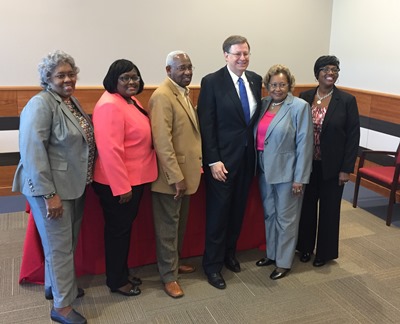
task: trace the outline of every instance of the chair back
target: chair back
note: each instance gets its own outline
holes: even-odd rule
[[[398,164],[400,164],[400,141],[396,152],[396,156],[395,158],[396,158],[395,162],[396,166]]]

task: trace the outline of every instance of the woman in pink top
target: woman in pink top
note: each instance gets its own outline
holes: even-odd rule
[[[297,239],[297,234],[304,186],[308,183],[311,171],[313,141],[312,122],[310,107],[306,101],[293,96],[291,92],[295,84],[295,80],[289,69],[282,65],[274,65],[269,70],[264,78],[264,84],[270,95],[263,99],[259,119],[255,127],[256,144],[258,155],[258,165],[260,190],[264,211],[267,247],[266,256],[256,262],[256,266],[267,266],[275,263],[276,267],[270,275],[271,279],[276,280],[284,277],[291,268],[293,261]]]
[[[144,84],[138,68],[131,62],[123,58],[112,63],[104,79],[103,84],[106,90],[95,106],[93,114],[93,122],[98,154],[95,166],[93,187],[99,197],[103,210],[105,225],[104,237],[105,241],[106,271],[106,282],[111,291],[127,296],[134,296],[139,295],[141,291],[138,287],[141,283],[140,278],[129,278],[129,271],[127,263],[130,243],[131,227],[137,213],[145,184],[154,181],[157,177],[156,153],[153,149],[150,122],[146,112],[134,96],[143,90]]]

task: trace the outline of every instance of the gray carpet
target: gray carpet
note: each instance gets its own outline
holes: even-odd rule
[[[376,215],[363,208],[353,208],[347,200],[343,200],[340,247],[340,258],[320,268],[313,267],[311,263],[300,263],[296,257],[292,270],[287,277],[277,281],[268,279],[273,266],[261,268],[255,267],[255,261],[263,255],[262,251],[252,250],[238,253],[238,258],[241,262],[242,272],[236,274],[226,270],[223,274],[227,282],[227,289],[220,291],[209,285],[201,270],[191,274],[181,276],[180,281],[186,296],[176,300],[168,297],[162,289],[155,264],[132,269],[143,281],[141,296],[129,298],[110,293],[104,283],[104,275],[80,277],[79,283],[87,293],[73,305],[88,318],[89,323],[158,323],[294,323],[400,323],[400,219],[398,204],[395,209],[394,224],[390,227],[386,227],[384,218],[386,206],[382,205]],[[43,286],[31,284],[18,285],[18,280],[27,216],[22,212],[0,214],[0,323],[50,323],[49,314],[52,303],[44,299]],[[201,269],[201,257],[186,260]],[[352,193],[350,186],[344,197],[349,200]],[[360,204],[365,202],[361,197]]]

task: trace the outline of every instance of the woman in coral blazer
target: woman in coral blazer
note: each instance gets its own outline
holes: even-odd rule
[[[106,90],[95,106],[93,118],[98,155],[95,166],[93,187],[100,199],[105,221],[105,232],[106,282],[111,291],[127,296],[135,296],[141,293],[138,287],[142,281],[138,278],[129,278],[129,271],[127,263],[130,243],[130,237],[132,224],[137,214],[139,205],[143,192],[144,184],[154,181],[157,177],[156,155],[152,143],[150,122],[146,112],[134,96],[143,90],[144,83],[141,77],[139,69],[130,61],[122,59],[116,61],[111,65],[103,83]]]

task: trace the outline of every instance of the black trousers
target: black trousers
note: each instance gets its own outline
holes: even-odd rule
[[[338,258],[339,234],[340,214],[341,202],[344,186],[338,184],[338,176],[327,180],[323,180],[322,168],[321,161],[313,161],[313,169],[310,179],[310,183],[306,186],[302,208],[297,246],[297,251],[313,253],[316,244],[316,258],[322,259],[327,261]]]
[[[113,196],[110,186],[94,182],[93,183],[94,192],[99,196],[105,222],[104,233],[105,248],[106,268],[106,284],[110,289],[115,290],[127,284],[128,282],[129,269],[127,265],[130,243],[132,224],[137,215],[140,201],[143,193],[144,185],[132,186],[132,199],[127,203],[119,204],[119,196]]]
[[[236,172],[228,169],[227,182],[221,182],[213,178],[209,167],[204,167],[206,190],[206,222],[205,251],[203,257],[203,268],[205,273],[208,274],[221,271],[225,258],[230,257],[235,255],[237,242],[241,229],[244,215],[247,203],[247,199],[250,187],[254,174],[255,154],[252,147],[248,147]]]

